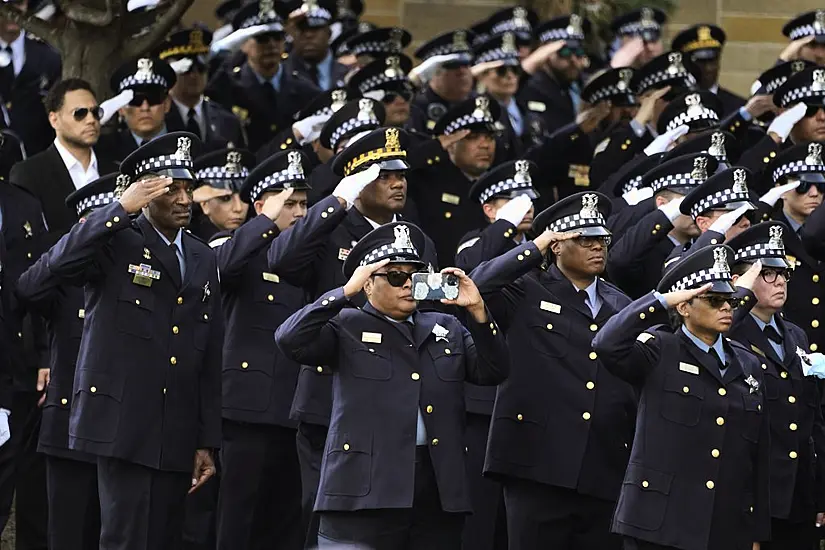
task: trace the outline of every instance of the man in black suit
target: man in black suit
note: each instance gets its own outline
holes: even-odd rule
[[[165,118],[171,108],[171,99],[168,91],[176,84],[177,76],[169,64],[157,58],[147,57],[127,61],[116,70],[110,81],[111,88],[117,95],[130,89],[134,95],[127,105],[121,108],[119,113],[127,126],[116,133],[101,136],[100,150],[110,158],[121,161],[143,144],[167,133]]]
[[[38,38],[26,33],[17,23],[4,19],[0,23],[0,96],[5,106],[3,126],[9,127],[22,138],[28,155],[32,155],[47,148],[54,137],[43,108],[43,100],[53,85],[61,78],[61,60],[58,52]],[[28,6],[28,0],[12,3],[12,7],[25,12]]]
[[[287,72],[297,72],[316,84],[323,92],[344,85],[344,78],[348,71],[347,67],[335,60],[329,46],[331,34],[330,25],[335,17],[336,2],[327,0],[310,0],[305,2],[297,1],[287,3],[287,9],[291,10],[290,19],[294,19],[294,23],[291,27],[291,33],[293,38],[292,47],[285,65]]]
[[[672,49],[687,54],[700,70],[699,85],[701,89],[711,91],[717,95],[723,107],[722,115],[727,116],[737,111],[746,104],[745,99],[719,85],[720,61],[722,50],[726,40],[726,34],[719,26],[704,24],[690,27],[680,32],[672,41]]]
[[[309,80],[295,71],[291,71],[281,63],[285,44],[285,36],[282,21],[274,9],[272,0],[262,0],[248,4],[237,13],[234,20],[236,32],[242,32],[247,36],[241,47],[247,57],[246,61],[230,70],[218,72],[207,87],[208,96],[234,113],[245,127],[249,150],[255,152],[269,141],[280,131],[291,126],[294,114],[310,102],[321,91]]]
[[[209,151],[230,147],[241,148],[245,143],[245,137],[239,120],[224,108],[204,97],[207,80],[209,46],[212,36],[210,32],[197,28],[176,31],[158,48],[158,57],[167,62],[173,67],[178,77],[176,82],[169,92],[172,100],[172,105],[165,118],[167,131],[187,131],[199,137],[204,141],[205,149]]]

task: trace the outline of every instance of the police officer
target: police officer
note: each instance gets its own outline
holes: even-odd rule
[[[293,38],[292,48],[285,63],[285,69],[290,72],[297,72],[315,84],[320,90],[324,91],[343,86],[348,68],[335,59],[329,47],[331,36],[330,26],[336,15],[337,7],[335,2],[328,0],[296,0],[288,3],[286,9],[290,10],[290,19],[294,19],[291,32]]]
[[[118,193],[127,184],[119,200],[90,214],[49,252],[46,260],[53,275],[68,282],[85,285],[88,305],[76,371],[69,434],[69,448],[96,455],[101,512],[100,549],[179,549],[186,492],[199,489],[215,472],[211,451],[220,445],[220,356],[223,338],[217,268],[211,248],[181,229],[188,223],[193,182],[192,157],[200,145],[196,137],[185,133],[171,133],[149,142],[122,162]],[[133,223],[129,216],[143,212]]]
[[[822,483],[823,457],[825,443],[819,393],[814,379],[804,377],[801,357],[797,350],[808,350],[808,339],[801,328],[785,320],[780,312],[786,301],[787,285],[792,273],[784,248],[783,235],[788,229],[779,222],[768,222],[755,225],[726,243],[734,250],[735,256],[732,269],[735,275],[744,273],[757,261],[762,267],[751,288],[752,293],[744,297],[744,306],[736,310],[730,336],[761,357],[771,429],[771,543],[764,546],[770,549],[810,547],[817,539],[814,526],[822,523],[821,509],[825,487]]]
[[[642,100],[649,94],[656,90],[669,89],[664,94],[658,97],[647,127],[648,132],[654,137],[659,134],[656,130],[659,116],[670,101],[688,92],[696,91],[698,87],[698,68],[680,52],[668,52],[654,58],[636,71],[631,84],[637,97]]]
[[[167,132],[165,118],[171,107],[169,91],[176,83],[178,77],[168,63],[157,58],[146,57],[128,61],[119,67],[111,77],[110,86],[117,95],[131,89],[134,95],[127,105],[118,111],[125,122],[126,127],[113,134],[102,135],[97,145],[102,154],[119,162],[123,160],[140,146]]]
[[[386,115],[384,124],[413,131],[421,127],[424,116],[423,112],[411,103],[414,95],[414,87],[410,81],[408,75],[412,67],[412,62],[406,55],[399,54],[385,56],[374,60],[362,67],[349,78],[348,87],[355,93],[380,101],[384,108]],[[422,138],[428,134],[421,134]]]
[[[781,57],[785,61],[793,60],[783,55],[793,46],[792,51],[794,51],[793,59],[799,59],[812,62],[822,66],[825,61],[825,26],[825,10],[818,9],[803,13],[787,22],[782,29],[783,35],[792,41]]]
[[[620,540],[609,533],[609,524],[627,464],[637,405],[631,386],[609,374],[589,342],[606,321],[631,302],[621,291],[599,278],[605,267],[610,234],[605,225],[610,207],[609,198],[590,192],[569,196],[536,216],[532,226],[539,236],[477,267],[471,275],[507,334],[512,363],[519,366],[498,389],[487,450],[485,474],[503,482],[510,550],[550,548],[569,549],[620,548]],[[546,270],[539,268],[552,251]]]
[[[726,41],[726,34],[722,28],[714,25],[704,24],[689,27],[683,30],[672,39],[672,49],[689,55],[691,59],[700,69],[699,85],[701,89],[709,91],[717,95],[722,105],[722,114],[727,115],[736,111],[745,105],[745,99],[719,85],[720,61],[722,50]]]
[[[300,151],[288,150],[277,154],[254,169],[245,180],[241,192],[244,201],[254,206],[256,216],[237,229],[216,234],[210,243],[216,254],[221,278],[222,303],[226,322],[223,361],[223,437],[221,449],[221,487],[218,510],[218,549],[266,547],[300,550],[303,546],[306,530],[301,521],[301,477],[295,445],[297,423],[290,419],[290,409],[300,367],[288,359],[276,348],[272,333],[286,318],[304,305],[303,289],[288,284],[268,268],[266,254],[273,237],[292,226],[306,214],[306,175],[309,171],[309,160]]]
[[[534,10],[522,6],[514,6],[500,9],[489,16],[481,25],[477,25],[478,31],[474,30],[478,43],[506,32],[514,32],[518,38],[520,58],[524,59],[531,51],[531,47],[534,36],[534,29],[539,25],[539,18]]]
[[[203,95],[207,84],[207,79],[209,47],[213,34],[200,28],[179,30],[171,35],[158,47],[158,57],[177,68],[177,81],[170,91],[172,105],[165,118],[166,127],[170,131],[187,131],[199,137],[204,143],[207,149],[219,149],[227,147],[244,147],[245,137],[239,120],[228,111]]]
[[[276,332],[276,342],[288,356],[303,363],[330,365],[333,370],[333,412],[315,509],[320,513],[319,548],[337,548],[339,543],[360,544],[376,549],[458,549],[465,514],[471,510],[464,469],[464,381],[493,386],[506,379],[510,366],[503,332],[499,330],[471,279],[458,268],[447,268],[441,272],[458,278],[458,298],[441,302],[465,309],[467,329],[452,315],[436,312],[417,312],[417,303],[412,297],[412,274],[425,268],[426,235],[414,225],[396,221],[373,230],[356,244],[343,264],[348,283],[325,293],[286,321]],[[368,301],[362,308],[347,308],[347,302],[363,291]]]
[[[378,59],[383,59],[387,57],[403,54],[404,49],[408,47],[413,37],[408,30],[398,27],[383,27],[368,29],[349,37],[346,42],[346,51],[348,55],[355,56],[359,69]]]
[[[220,231],[233,231],[246,221],[249,205],[241,199],[240,192],[241,186],[255,164],[255,158],[250,152],[240,149],[225,149],[202,155],[194,161],[195,176],[200,185],[193,193],[193,201],[197,204],[193,206],[192,221],[189,226],[190,230],[200,238],[207,240]]]
[[[592,345],[610,372],[633,385],[640,395],[640,406],[631,455],[611,529],[625,537],[626,550],[677,548],[688,550],[750,549],[770,536],[770,451],[768,405],[761,361],[745,347],[722,336],[731,329],[734,308],[739,305],[728,263],[735,255],[726,245],[715,245],[696,250],[674,265],[659,282],[658,291],[642,296],[610,319],[596,336]],[[669,311],[675,322],[673,328],[667,325]]]
[[[21,300],[30,308],[40,313],[45,320],[49,345],[45,394],[41,399],[42,413],[38,451],[46,456],[47,484],[49,509],[48,518],[49,548],[90,550],[98,548],[100,536],[100,512],[98,494],[96,459],[92,454],[70,450],[69,445],[69,416],[73,395],[72,391],[80,342],[85,316],[84,292],[82,288],[64,284],[51,274],[47,261],[48,256],[44,255],[19,278],[16,291]],[[92,210],[106,206],[115,200],[116,173],[104,176],[69,195],[66,200],[67,206],[76,211],[79,219],[83,220]]]
[[[657,120],[656,129],[660,135],[684,125],[688,126],[688,133],[698,133],[708,129],[718,127],[721,116],[722,103],[713,93],[706,91],[697,91],[684,94],[674,98],[663,110]]]
[[[793,143],[798,144],[813,141],[825,141],[825,106],[823,102],[825,98],[825,70],[818,68],[811,67],[796,73],[788,78],[774,93],[773,100],[776,106],[784,109],[788,109],[800,104],[805,104],[804,114],[793,127],[790,133],[790,137]]]
[[[282,66],[282,54],[284,49],[285,37],[282,20],[275,11],[273,0],[248,3],[236,13],[233,23],[237,33],[243,33],[244,39],[241,47],[248,57],[242,64],[217,73],[207,87],[207,95],[237,116],[245,129],[249,149],[254,152],[281,131],[291,125],[293,115],[311,101],[319,91],[316,85],[301,75]]]
[[[663,53],[662,30],[667,21],[667,14],[660,9],[645,6],[617,15],[611,22],[610,29],[618,41],[618,50],[611,61],[611,66],[616,67],[630,66],[638,70]],[[629,49],[631,54],[629,59],[620,59],[620,53],[626,53]]]

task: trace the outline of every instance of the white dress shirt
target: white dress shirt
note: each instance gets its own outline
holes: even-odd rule
[[[202,96],[198,103],[193,107],[195,111],[195,119],[200,129],[201,136],[206,136],[206,126],[203,111],[203,100]],[[179,112],[184,125],[187,124],[189,117],[189,107],[172,98],[173,102],[176,106]]]
[[[382,224],[380,224],[376,222],[365,216],[364,217],[372,227],[374,229],[380,228]],[[398,221],[397,217],[394,213],[392,221],[388,223],[394,223]]]
[[[25,31],[21,30],[20,35],[10,44],[0,40],[0,51],[10,45],[12,52],[12,61],[14,65],[14,72],[15,76],[18,76],[22,69],[26,61],[25,46]]]
[[[60,155],[76,189],[80,189],[89,183],[99,178],[98,163],[94,150],[91,151],[91,159],[88,168],[84,169],[81,162],[68,151],[56,137],[53,143]]]

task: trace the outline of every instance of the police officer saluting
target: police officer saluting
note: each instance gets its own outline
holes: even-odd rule
[[[189,222],[193,182],[192,157],[201,145],[190,133],[172,133],[151,141],[123,161],[117,201],[90,214],[84,223],[78,224],[48,252],[47,262],[53,275],[69,283],[84,284],[87,301],[84,330],[78,358],[69,431],[69,448],[96,455],[101,511],[100,549],[179,549],[185,497],[208,480],[215,470],[211,452],[220,445],[220,362],[223,332],[216,261],[210,248],[181,229]],[[129,216],[140,214],[133,222]]]
[[[678,548],[685,550],[750,550],[770,535],[769,470],[770,443],[765,384],[760,359],[743,346],[723,337],[733,322],[733,309],[741,302],[734,289],[729,264],[735,253],[726,245],[714,245],[697,250],[674,265],[660,281],[658,291],[639,298],[611,319],[594,339],[593,346],[611,372],[634,385],[640,393],[640,405],[632,451],[613,522],[613,531],[625,536],[625,550]],[[676,320],[674,328],[668,327],[668,312]]]
[[[458,297],[442,302],[465,309],[469,330],[451,315],[434,312],[418,312],[410,276],[426,268],[421,253],[427,246],[426,236],[414,225],[398,222],[379,227],[360,240],[343,263],[347,284],[325,293],[290,318],[276,331],[276,340],[283,351],[298,362],[330,365],[333,370],[333,411],[315,509],[320,513],[319,548],[334,548],[339,543],[362,544],[375,550],[416,549],[458,549],[465,514],[471,509],[464,468],[464,380],[492,386],[504,380],[510,368],[504,333],[500,331],[471,279],[456,267],[441,271],[458,278]],[[363,289],[368,301],[361,309],[345,307]]]

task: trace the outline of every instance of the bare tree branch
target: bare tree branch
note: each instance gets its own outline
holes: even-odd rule
[[[166,12],[158,17],[153,27],[145,34],[130,42],[126,47],[126,52],[129,57],[135,57],[147,51],[164,39],[169,30],[173,27],[192,4],[194,0],[172,0],[167,5],[169,6]],[[129,18],[130,14],[125,17]]]
[[[104,27],[110,24],[113,19],[112,0],[105,0],[106,9],[104,11],[77,4],[71,0],[57,0],[57,5],[67,18],[75,22],[100,27]]]
[[[38,18],[33,14],[25,13],[14,7],[9,3],[0,3],[0,18],[9,20],[14,22],[59,50],[59,38],[56,27],[50,22]]]

